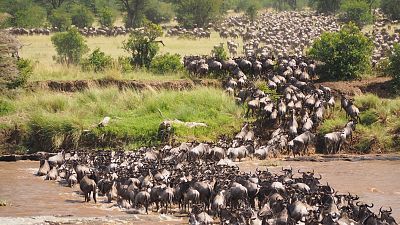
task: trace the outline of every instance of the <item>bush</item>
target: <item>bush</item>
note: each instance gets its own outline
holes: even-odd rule
[[[222,0],[182,0],[176,3],[176,12],[179,23],[186,27],[192,27],[196,25],[199,27],[203,27],[214,20],[221,16]]]
[[[149,68],[152,60],[155,56],[159,50],[158,42],[155,39],[162,36],[163,32],[160,26],[152,23],[145,24],[144,30],[136,30],[132,31],[128,40],[123,42],[123,48],[132,55],[132,61],[133,65],[141,67],[146,66],[144,67]]]
[[[360,28],[365,25],[371,23],[373,19],[373,17],[370,11],[369,4],[363,0],[347,0],[342,3],[341,8],[342,12],[340,16],[343,21],[348,22],[352,22],[356,24]]]
[[[96,72],[103,71],[107,68],[110,68],[112,65],[113,61],[111,56],[107,55],[98,48],[97,48],[90,54],[88,58],[84,59],[82,63],[81,64],[83,70],[88,71],[93,70]]]
[[[224,45],[217,45],[219,46],[214,46],[214,47],[211,53],[215,58],[217,60],[222,62],[223,61],[228,59],[228,54],[224,47]]]
[[[393,80],[396,86],[400,86],[400,44],[395,44],[392,53],[389,57],[389,64],[387,68],[387,73],[394,78],[393,79]]]
[[[332,32],[334,33],[327,32],[323,33],[320,38],[315,41],[308,53],[311,57],[323,63],[320,67],[320,78],[324,80],[326,79],[335,80],[349,80],[357,78],[361,78],[362,74],[370,69],[370,58],[372,54],[373,46],[372,41],[365,36],[359,29],[359,28],[352,23],[346,25],[338,32]]]
[[[32,61],[28,59],[24,59],[20,58],[16,63],[18,70],[18,77],[12,82],[7,86],[11,89],[13,89],[25,86],[29,78],[33,73],[33,68]]]
[[[400,18],[400,5],[398,0],[381,0],[381,8],[384,13],[388,15],[391,19],[395,20],[399,20]]]
[[[72,24],[80,28],[87,27],[91,27],[94,21],[94,16],[92,12],[87,8],[83,5],[73,5],[71,11],[71,16]]]
[[[154,23],[158,24],[164,22],[168,22],[173,18],[174,14],[174,12],[171,4],[157,0],[152,0],[147,4],[149,4],[146,10],[145,14],[147,19]]]
[[[118,64],[120,68],[121,71],[125,73],[127,72],[131,72],[133,69],[132,65],[132,61],[130,57],[125,57],[121,56],[119,57],[118,58]]]
[[[58,8],[58,9],[52,11],[52,13],[49,17],[49,20],[51,24],[53,27],[57,27],[60,31],[66,31],[72,24],[71,16],[70,15],[66,10],[62,8]]]
[[[64,63],[68,65],[73,64],[79,64],[83,55],[89,50],[88,45],[87,47],[86,41],[76,28],[72,28],[67,32],[57,33],[52,36],[51,40],[56,49],[58,55],[55,57],[57,62]]]
[[[181,62],[181,58],[179,54],[174,54],[172,55],[168,53],[163,55],[157,56],[152,60],[150,68],[151,71],[158,74],[162,74],[176,72],[180,71],[184,68]]]
[[[369,110],[362,112],[360,116],[361,120],[363,125],[369,126],[378,121],[379,118],[377,114],[374,110]]]
[[[36,5],[34,5],[21,9],[16,12],[14,20],[16,20],[15,21],[14,25],[18,27],[33,28],[38,27],[42,27],[46,19],[47,14],[45,9],[41,7]]]
[[[114,23],[116,18],[115,14],[110,8],[106,7],[107,8],[102,8],[99,12],[99,21],[102,26],[108,27],[112,27]]]
[[[3,116],[8,114],[14,111],[15,109],[14,105],[9,101],[1,99],[0,100],[0,116]]]
[[[309,3],[309,4],[319,12],[329,13],[333,13],[339,10],[340,6],[341,0],[310,0]]]

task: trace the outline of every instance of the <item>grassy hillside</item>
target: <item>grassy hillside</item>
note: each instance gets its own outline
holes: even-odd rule
[[[2,96],[0,102],[0,126],[13,130],[17,125],[21,138],[21,144],[35,151],[42,150],[51,151],[61,148],[72,148],[78,145],[94,147],[96,145],[113,146],[129,145],[133,147],[144,145],[153,145],[158,143],[157,134],[159,124],[166,119],[178,119],[185,122],[200,122],[207,123],[207,127],[188,128],[184,126],[175,126],[175,133],[177,141],[197,140],[202,141],[212,141],[224,134],[232,134],[238,130],[242,124],[242,108],[236,105],[232,98],[224,94],[222,90],[207,88],[201,88],[185,91],[150,91],[136,92],[131,90],[121,91],[116,88],[109,88],[105,89],[91,89],[83,92],[69,93],[60,93],[44,91],[20,93],[16,95]],[[105,116],[111,117],[110,124],[103,128],[95,127]]]
[[[399,119],[400,113],[400,98],[390,99],[379,98],[378,96],[371,94],[365,94],[355,97],[355,103],[359,108],[361,112],[361,124],[357,124],[356,130],[353,141],[350,146],[349,150],[354,152],[361,153],[397,151],[400,149],[400,139],[398,138],[400,133],[400,123]],[[321,135],[334,131],[342,129],[348,120],[345,115],[344,111],[340,111],[340,103],[338,101],[339,106],[336,107],[335,111],[330,114],[329,118],[325,120],[319,128],[318,133]]]

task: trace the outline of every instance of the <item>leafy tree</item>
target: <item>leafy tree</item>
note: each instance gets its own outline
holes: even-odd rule
[[[92,70],[94,70],[96,72],[103,71],[107,68],[110,68],[112,65],[113,61],[111,56],[107,55],[98,48],[96,48],[89,56],[89,57],[83,60],[82,65],[82,69],[87,71]]]
[[[147,19],[154,23],[159,23],[166,22],[170,21],[173,17],[174,16],[174,12],[172,6],[172,4],[164,2],[157,0],[150,0],[148,4],[147,8],[145,12],[145,15]]]
[[[163,74],[182,71],[181,70],[183,69],[183,65],[181,62],[181,58],[179,54],[171,54],[167,53],[167,54],[157,56],[151,61],[150,70],[155,73],[159,74]]]
[[[46,7],[47,8],[56,9],[62,6],[64,3],[71,2],[71,0],[35,0],[37,3],[42,5]]]
[[[83,55],[89,50],[88,45],[87,47],[86,41],[76,28],[70,28],[67,32],[57,33],[52,36],[51,40],[56,49],[58,55],[55,57],[56,61],[60,63],[64,63],[68,65],[73,64],[79,64]]]
[[[111,27],[114,23],[116,18],[115,14],[111,8],[107,7],[99,10],[99,21],[102,26]]]
[[[70,14],[63,8],[59,8],[57,9],[52,11],[52,13],[49,17],[49,21],[53,27],[56,27],[61,30],[59,31],[64,31],[68,29],[72,24],[72,22]]]
[[[90,27],[93,24],[94,20],[94,16],[92,12],[89,9],[82,5],[80,5],[76,4],[78,5],[73,5],[70,13],[71,15],[72,24],[80,28],[86,27]]]
[[[134,27],[139,27],[144,24],[145,14],[144,14],[148,1],[146,0],[119,0],[119,3],[121,7],[123,12],[126,12],[125,25],[127,27],[131,27],[136,28]]]
[[[32,28],[37,27],[41,27],[44,23],[46,19],[47,14],[45,9],[41,7],[36,5],[32,5],[32,6],[18,10],[15,15],[14,21],[14,25],[18,27]]]
[[[363,26],[372,22],[373,18],[370,10],[370,6],[367,1],[363,0],[347,0],[342,3],[341,8],[342,13],[341,14],[341,19],[346,22],[352,22],[356,24],[357,26],[361,28]]]
[[[327,13],[333,13],[339,10],[340,8],[341,0],[310,0],[309,3],[312,7],[314,7],[317,11]]]
[[[160,26],[152,23],[147,23],[145,26],[143,31],[132,31],[128,40],[123,42],[123,47],[126,51],[130,53],[132,57],[132,64],[137,66],[149,68],[152,60],[155,56],[159,50],[158,43],[161,41],[156,41],[157,38],[162,36],[163,34],[162,30]]]
[[[397,86],[400,86],[400,44],[395,44],[394,47],[392,54],[389,57],[389,64],[386,70],[387,70],[387,73],[393,77],[394,81]]]
[[[398,0],[381,0],[381,4],[380,6],[382,10],[385,14],[389,15],[390,18],[394,20],[399,20],[400,18],[400,1]]]
[[[201,28],[214,20],[220,16],[221,12],[222,0],[183,0],[176,4],[176,12],[179,23],[186,27],[192,27],[196,25]]]
[[[257,16],[257,12],[260,7],[259,6],[256,2],[253,2],[253,3],[249,5],[245,12],[246,16],[252,21],[254,21],[255,20]]]
[[[315,41],[312,47],[309,51],[309,55],[313,58],[323,63],[320,67],[321,72],[319,76],[323,79],[342,80],[348,80],[358,78],[366,71],[368,71],[370,67],[370,58],[372,54],[373,46],[372,41],[361,33],[360,29],[352,23],[346,25],[338,32],[324,32],[319,39]]]

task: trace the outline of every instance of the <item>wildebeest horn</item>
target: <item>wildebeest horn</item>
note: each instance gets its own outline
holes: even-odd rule
[[[299,168],[298,170],[298,173],[303,173],[305,172],[301,172]]]
[[[321,177],[317,178],[314,179],[318,180],[321,180],[322,179],[322,175],[320,174],[318,175]]]
[[[391,213],[392,212],[392,208],[390,207],[389,208],[390,210],[386,211]]]
[[[374,205],[372,202],[371,205],[367,205],[367,204],[365,205],[369,208],[372,208]]]
[[[356,206],[360,206],[360,203],[359,205],[360,202],[356,202]]]
[[[382,212],[382,205],[379,210],[379,214],[383,213]]]

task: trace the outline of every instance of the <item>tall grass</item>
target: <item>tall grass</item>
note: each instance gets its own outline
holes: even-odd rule
[[[82,92],[70,93],[64,93],[44,91],[22,93],[14,99],[15,110],[0,119],[12,123],[24,124],[27,128],[28,135],[27,145],[33,150],[53,150],[61,148],[74,148],[81,142],[92,146],[96,144],[109,146],[128,145],[137,146],[158,144],[157,134],[159,125],[162,121],[177,119],[186,122],[201,122],[207,124],[207,127],[190,128],[183,126],[174,126],[176,141],[214,141],[223,134],[231,135],[241,128],[242,120],[242,108],[236,105],[233,99],[220,90],[212,88],[198,88],[193,90],[179,91],[157,91],[151,90],[140,92],[129,90],[122,91],[116,88],[107,88],[105,89],[90,89]],[[112,117],[110,123],[105,128],[99,128],[95,126],[106,116]]]

